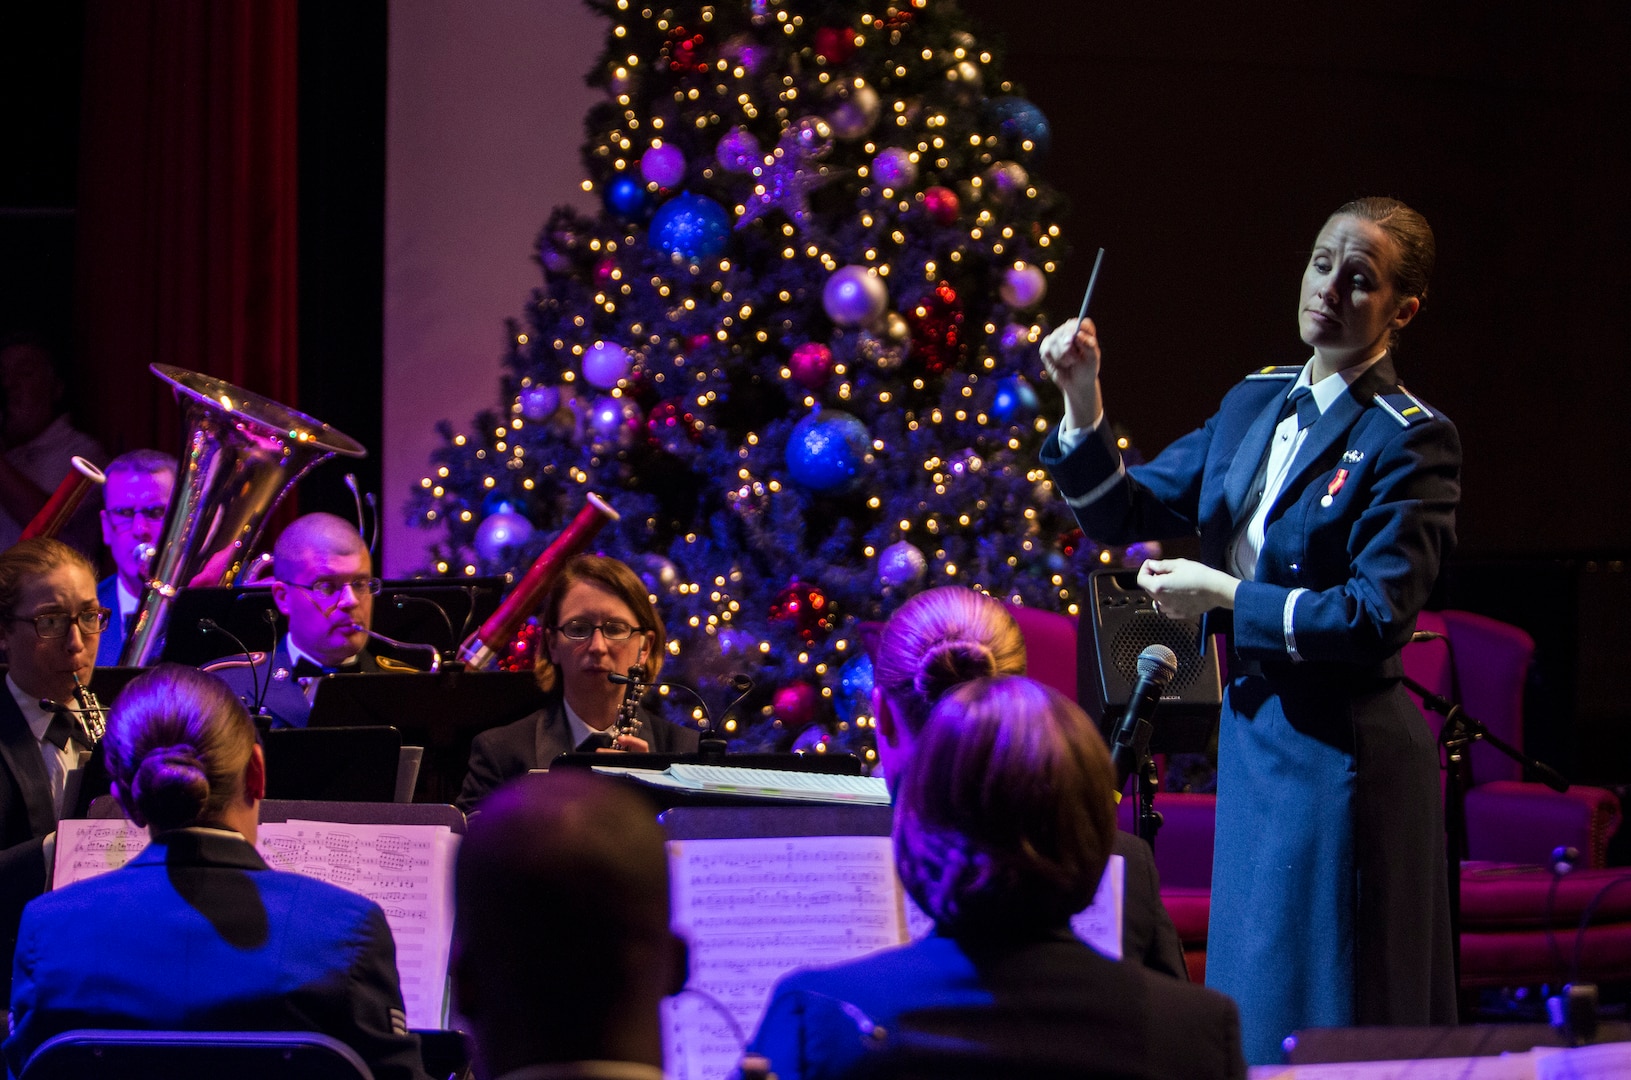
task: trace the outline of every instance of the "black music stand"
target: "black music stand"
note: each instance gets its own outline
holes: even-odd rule
[[[356,726],[352,727],[271,729],[261,736],[266,760],[267,798],[289,800],[315,800],[337,802],[391,802],[395,794],[402,740],[397,728],[386,726]]]
[[[89,688],[104,708],[111,707],[128,684],[140,675],[152,669],[147,667],[135,666],[107,666],[94,668]]]
[[[480,731],[517,720],[545,706],[546,697],[530,672],[476,672],[452,668],[437,673],[325,676],[318,683],[307,729],[380,725],[398,728],[402,745],[424,747],[424,755],[413,801],[454,803],[468,768],[471,740]]]
[[[373,630],[399,641],[430,644],[444,653],[455,651],[466,636],[495,610],[508,586],[502,577],[482,577],[454,583],[417,579],[386,580],[374,605]],[[269,586],[223,587],[182,588],[173,600],[160,659],[196,666],[239,652],[225,635],[199,629],[200,619],[208,618],[241,639],[250,650],[261,651],[274,648],[278,634],[262,613],[276,610]],[[424,656],[411,652],[402,659],[423,667]],[[393,654],[388,646],[380,651]]]

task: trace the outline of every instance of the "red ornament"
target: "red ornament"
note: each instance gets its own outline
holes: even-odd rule
[[[797,681],[781,687],[775,692],[772,702],[773,714],[786,727],[796,729],[810,724],[816,717],[818,697],[816,689],[807,682]]]
[[[678,453],[688,443],[697,443],[703,426],[695,416],[673,401],[665,401],[654,407],[648,415],[647,424],[648,435],[653,443],[672,453]]]
[[[808,390],[818,390],[825,385],[833,369],[833,356],[830,347],[816,342],[807,342],[794,349],[789,362],[789,369],[793,380]]]
[[[1060,551],[1068,557],[1073,557],[1079,549],[1085,538],[1083,530],[1079,528],[1074,528],[1064,533],[1060,538],[1058,544]]]
[[[670,69],[675,72],[689,72],[704,73],[708,71],[710,66],[708,59],[703,55],[704,37],[701,33],[691,34],[683,26],[676,26],[669,33],[663,50],[667,57]]]
[[[920,359],[927,373],[937,374],[960,363],[964,345],[963,329],[964,311],[960,298],[950,283],[942,281],[928,294],[921,298],[904,313],[911,333],[912,345],[911,356]]]
[[[498,659],[497,665],[500,670],[530,672],[535,666],[541,645],[541,629],[535,618],[529,618],[519,629],[510,644]]]
[[[813,645],[827,637],[835,626],[836,612],[823,591],[818,587],[795,580],[778,594],[770,606],[768,616],[770,623],[790,626],[805,645]]]
[[[924,191],[924,204],[926,212],[932,221],[943,226],[950,226],[956,222],[960,209],[960,200],[954,191],[943,186],[933,186]]]
[[[830,64],[841,65],[848,61],[856,49],[854,32],[847,28],[823,27],[816,30],[814,37],[814,52]]]

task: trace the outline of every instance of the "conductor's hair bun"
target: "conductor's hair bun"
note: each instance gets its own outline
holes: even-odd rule
[[[161,830],[185,827],[197,823],[208,803],[210,792],[208,777],[195,749],[186,745],[153,748],[143,756],[131,785],[131,794],[138,810],[148,824]]]
[[[937,702],[944,694],[960,684],[997,673],[997,663],[995,655],[989,646],[979,640],[953,639],[936,643],[926,651],[918,673],[914,681],[914,688],[929,703]]]

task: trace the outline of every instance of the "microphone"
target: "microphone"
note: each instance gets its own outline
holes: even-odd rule
[[[647,682],[637,677],[613,671],[607,674],[608,681],[613,684],[636,688],[642,692],[655,688],[669,688],[683,691],[696,701],[700,707],[706,724],[705,731],[712,732],[713,726],[707,705],[700,695],[692,688],[682,683],[665,681]]]
[[[1177,676],[1178,664],[1176,654],[1165,645],[1151,644],[1140,653],[1137,662],[1138,675],[1125,710],[1118,722],[1112,743],[1112,760],[1116,769],[1118,798],[1128,779],[1137,769],[1147,750],[1152,728],[1150,720],[1161,698],[1163,689]]]
[[[198,629],[204,633],[217,633],[229,639],[244,656],[249,666],[252,680],[252,697],[251,714],[255,717],[261,717],[265,694],[269,689],[271,679],[269,670],[264,689],[262,687],[254,655],[237,635],[223,627],[211,617],[201,617],[196,624]]]
[[[459,639],[455,636],[449,616],[443,606],[428,598],[409,594],[393,594],[390,598],[396,610],[403,611],[411,604],[428,606],[435,611],[442,621],[448,632],[449,645],[448,654],[451,657],[458,647]]]

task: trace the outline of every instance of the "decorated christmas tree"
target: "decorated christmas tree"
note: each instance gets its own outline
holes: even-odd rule
[[[451,425],[408,511],[413,521],[437,532],[433,572],[460,577],[523,570],[595,491],[622,514],[594,546],[635,566],[652,590],[671,636],[664,673],[719,703],[732,674],[750,674],[757,689],[725,722],[738,747],[819,745],[871,755],[870,668],[855,631],[924,587],[963,583],[1015,603],[1073,612],[1081,572],[1111,555],[1086,545],[1036,459],[1046,427],[1035,378],[1043,298],[1063,256],[1058,197],[1039,176],[1050,142],[1046,118],[1007,80],[951,0],[729,0],[723,3],[591,1],[610,21],[606,50],[588,77],[607,97],[587,115],[583,189],[592,209],[556,208],[536,242],[543,282],[511,331],[499,406],[463,429]]]

